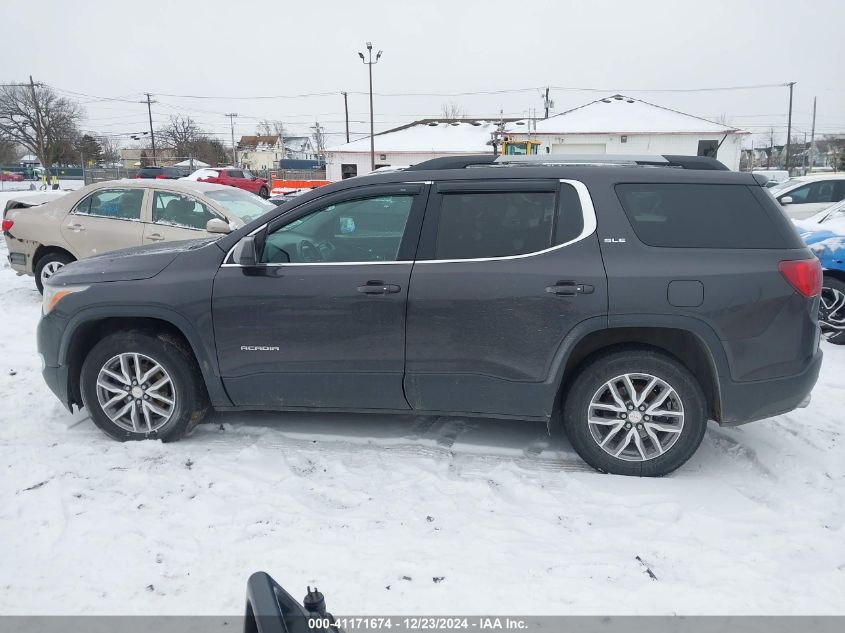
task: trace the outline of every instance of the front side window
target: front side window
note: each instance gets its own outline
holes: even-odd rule
[[[413,202],[414,195],[386,195],[341,202],[325,207],[298,219],[270,233],[266,238],[261,261],[265,263],[320,263],[394,261],[398,258],[399,250]]]
[[[555,225],[556,194],[552,192],[492,192],[469,192],[443,193],[442,197],[435,251],[435,259],[469,259],[499,257],[526,254],[546,249],[552,245]],[[562,232],[567,233],[573,231],[571,227]]]
[[[205,230],[208,220],[220,217],[211,211],[207,206],[192,198],[175,192],[155,191],[153,202],[153,223],[192,229]]]
[[[140,220],[144,189],[106,189],[94,193],[86,198],[74,209],[73,213],[77,214],[128,220]]]

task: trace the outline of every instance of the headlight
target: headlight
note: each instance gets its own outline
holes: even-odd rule
[[[45,284],[43,290],[42,315],[47,315],[57,305],[60,300],[69,295],[87,290],[90,286],[53,286]]]

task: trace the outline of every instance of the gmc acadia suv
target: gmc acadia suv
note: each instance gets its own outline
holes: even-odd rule
[[[578,454],[600,471],[632,475],[664,475],[684,463],[700,445],[708,418],[729,426],[783,413],[805,404],[821,367],[819,324],[820,267],[770,194],[753,175],[730,172],[714,159],[687,157],[515,157],[469,156],[435,159],[402,171],[347,180],[309,192],[223,237],[117,251],[71,264],[47,281],[38,338],[46,382],[66,406],[86,406],[96,424],[114,439],[178,439],[200,421],[209,406],[222,410],[331,410],[472,416],[540,422],[564,430]]]

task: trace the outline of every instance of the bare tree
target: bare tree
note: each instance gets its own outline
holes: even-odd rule
[[[102,151],[102,157],[105,163],[113,165],[120,162],[120,149],[117,142],[113,139],[107,136],[98,137]]]
[[[266,136],[277,135],[275,136],[283,137],[285,133],[284,125],[282,121],[276,120],[270,120],[264,119],[259,121],[256,127],[256,134]]]
[[[156,132],[156,137],[161,139],[161,145],[174,150],[178,157],[186,157],[196,154],[199,143],[206,138],[206,134],[190,116],[183,117],[177,114],[170,117],[170,122]]]
[[[441,104],[441,118],[448,119],[461,119],[466,117],[466,112],[464,108],[455,102],[450,102]]]
[[[38,158],[44,168],[48,180],[51,174],[50,167],[59,159],[59,155],[67,152],[78,136],[78,125],[83,113],[79,105],[73,101],[60,96],[52,89],[46,86],[25,86],[14,84],[0,88],[0,135],[24,147]]]
[[[17,149],[14,143],[8,140],[0,139],[0,164],[11,164],[17,161],[18,153]]]

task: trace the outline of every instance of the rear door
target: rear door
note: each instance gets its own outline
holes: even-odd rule
[[[78,258],[82,258],[124,248],[141,245],[143,232],[142,213],[146,189],[138,187],[128,188],[115,187],[98,190],[81,200],[64,219],[61,229],[62,235]]]
[[[413,408],[426,411],[465,412],[536,417],[548,416],[557,385],[550,382],[555,356],[568,332],[579,322],[592,317],[607,318],[606,279],[595,231],[595,216],[588,190],[581,182],[549,180],[500,182],[447,182],[436,184],[426,216],[417,261],[412,275],[408,306],[405,392]]]
[[[205,204],[188,195],[176,192],[161,190],[152,190],[151,214],[150,221],[144,223],[143,243],[194,239],[206,236],[206,225],[209,220],[215,218],[225,219]]]
[[[212,305],[214,329],[220,368],[228,394],[237,405],[270,408],[409,409],[402,387],[405,353],[405,318],[408,287],[424,209],[426,188],[418,184],[363,187],[326,196],[286,213],[269,224],[259,265],[244,268],[227,260],[215,276]]]

